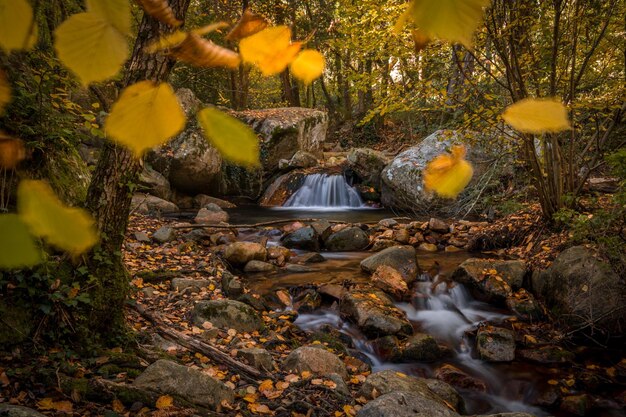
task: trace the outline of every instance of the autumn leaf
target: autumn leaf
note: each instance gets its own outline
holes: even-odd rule
[[[253,35],[265,29],[268,25],[267,20],[261,16],[253,13],[250,9],[246,9],[240,19],[228,34],[225,40],[239,40]]]
[[[428,163],[423,173],[423,182],[426,189],[434,191],[442,197],[451,198],[455,198],[467,185],[470,181],[473,175],[473,167],[464,159],[466,152],[465,146],[454,146],[451,151],[451,154],[443,154],[438,156]]]
[[[286,26],[276,26],[278,27],[267,28],[253,35],[241,40],[239,46],[239,50],[244,62],[252,63],[258,66],[264,76],[274,75],[284,71],[297,55],[301,48],[301,42],[291,43],[291,30]]]
[[[396,25],[396,32],[402,28],[407,20],[411,20],[424,36],[431,38],[437,38],[460,43],[469,48],[472,48],[472,39],[474,31],[478,28],[483,16],[483,9],[489,4],[489,0],[413,0]]]
[[[237,119],[220,111],[215,108],[206,108],[198,113],[198,120],[207,138],[221,153],[224,158],[232,162],[240,165],[254,167],[260,165],[259,158],[260,158],[259,139],[252,129]]]
[[[15,50],[30,49],[36,44],[36,27],[33,23],[33,12],[32,8],[27,0],[0,0],[0,48],[8,52]]]
[[[168,0],[137,0],[147,14],[160,21],[166,24],[175,27],[181,26],[182,22],[176,18],[173,11],[169,5]]]
[[[127,59],[129,54],[127,41],[123,33],[118,30],[114,24],[108,21],[101,15],[94,13],[80,13],[70,17],[55,30],[55,47],[58,57],[62,63],[75,73],[84,85],[94,82],[105,80],[114,76],[119,72],[123,64]]]
[[[16,214],[4,214],[0,216],[0,230],[3,230],[0,234],[0,270],[33,266],[41,262],[41,254],[26,225]]]
[[[26,152],[23,141],[19,139],[9,137],[0,132],[0,168],[13,169],[26,157]]]
[[[127,36],[131,34],[131,21],[132,15],[129,0],[86,0],[87,11],[100,17],[111,24],[121,33]]]
[[[559,101],[555,99],[537,99],[527,98],[519,101],[509,106],[502,114],[503,119],[512,127],[520,132],[533,134],[554,133],[566,130],[571,129],[571,125],[568,118],[568,113],[566,107]]]
[[[228,49],[221,47],[210,41],[202,38],[195,33],[191,33],[186,36],[184,40],[171,49],[171,54],[180,60],[199,67],[219,67],[236,68],[240,65],[241,59],[237,53]]]
[[[263,404],[253,403],[249,403],[247,408],[255,414],[273,414],[273,413],[269,408],[267,405]]]
[[[92,217],[85,210],[65,206],[54,193],[48,184],[42,181],[30,180],[22,180],[18,187],[18,213],[21,219],[29,228],[32,233],[47,240],[50,244],[66,251],[73,255],[78,255],[88,250],[97,243],[98,238]]]
[[[173,406],[173,397],[172,397],[168,395],[163,395],[158,398],[155,405],[157,409],[165,409],[169,408]]]
[[[11,88],[5,73],[0,69],[0,115],[2,115],[6,106],[11,100]]]
[[[105,122],[105,131],[113,140],[124,145],[130,149],[139,157],[147,150],[165,142],[180,132],[185,127],[186,117],[171,86],[167,83],[157,84],[150,81],[141,81],[126,88],[112,107],[111,112]]]
[[[308,49],[302,51],[291,64],[290,68],[293,75],[297,78],[301,80],[307,85],[311,84],[316,79],[320,77],[323,73],[325,65],[324,57],[319,51]]]

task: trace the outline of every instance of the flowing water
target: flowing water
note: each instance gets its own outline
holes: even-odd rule
[[[282,207],[289,207],[325,209],[348,208],[355,208],[362,207],[364,204],[357,191],[349,185],[343,175],[311,174],[306,177],[302,187],[293,194]]]

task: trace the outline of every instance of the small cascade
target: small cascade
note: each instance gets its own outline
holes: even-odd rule
[[[363,206],[363,202],[355,189],[350,186],[342,175],[312,174],[306,177],[302,187],[295,192],[285,203],[282,207],[303,208],[358,208]]]

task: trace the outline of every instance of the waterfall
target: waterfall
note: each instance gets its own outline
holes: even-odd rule
[[[296,191],[285,203],[282,207],[321,208],[357,208],[363,206],[363,202],[355,189],[350,186],[342,175],[313,174],[307,176],[301,188]]]

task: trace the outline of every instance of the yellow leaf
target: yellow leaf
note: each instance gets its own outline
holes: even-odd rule
[[[258,414],[272,414],[272,412],[267,405],[263,404],[251,403],[247,405],[249,406],[248,407],[253,413]]]
[[[23,141],[6,136],[0,131],[0,168],[13,169],[26,157],[26,152]]]
[[[100,17],[111,24],[124,35],[131,35],[131,21],[132,15],[129,0],[86,0],[87,11]]]
[[[52,398],[48,397],[44,398],[38,402],[37,403],[37,408],[41,410],[49,410],[54,409],[54,402]]]
[[[0,216],[0,230],[3,230],[0,234],[0,270],[32,266],[38,264],[41,260],[40,252],[35,243],[26,226],[16,214],[4,214]]]
[[[154,53],[161,50],[173,48],[183,42],[187,38],[187,33],[182,31],[176,31],[172,33],[161,37],[152,42],[146,47],[145,51],[148,53]]]
[[[0,0],[0,48],[8,52],[15,50],[29,49],[33,47],[36,42],[35,26],[33,23],[33,12],[32,8],[27,0]]]
[[[426,36],[432,38],[438,38],[454,42],[458,42],[471,49],[473,34],[481,22],[484,8],[489,4],[489,0],[413,0],[406,11],[396,25],[396,30],[402,27],[407,20],[412,20],[417,28]]]
[[[325,64],[324,56],[319,51],[308,49],[302,51],[291,64],[291,71],[294,76],[303,81],[307,85],[311,84],[313,81],[321,76],[324,70]]]
[[[69,401],[59,401],[53,403],[53,408],[57,411],[59,411],[65,413],[71,413],[73,410],[73,404]]]
[[[302,44],[299,42],[291,43],[291,30],[285,26],[276,26],[278,27],[267,28],[253,35],[241,40],[239,46],[240,54],[245,62],[252,63],[258,66],[264,76],[268,76],[280,73],[292,62],[300,50]]]
[[[138,0],[138,3],[143,7],[144,11],[154,18],[166,24],[175,27],[181,26],[182,22],[175,17],[173,11],[169,5],[167,0]]]
[[[557,380],[551,379],[546,382],[550,385],[557,385],[560,383]]]
[[[32,233],[45,239],[51,244],[74,255],[78,255],[88,250],[97,243],[98,237],[94,227],[94,222],[91,216],[85,211],[81,209],[68,207],[63,204],[45,182],[32,180],[22,180],[18,187],[18,213],[20,217],[27,225]]]
[[[0,69],[0,115],[2,115],[4,111],[5,106],[11,101],[11,89],[7,78],[5,73]]]
[[[268,23],[265,18],[250,11],[250,9],[246,9],[240,19],[226,37],[226,40],[239,40],[253,35],[261,31],[267,27]]]
[[[267,391],[272,390],[274,389],[273,382],[274,381],[267,379],[269,380],[264,380],[259,386],[258,390],[262,392],[263,391]]]
[[[438,156],[429,162],[423,173],[423,179],[424,185],[427,190],[433,190],[442,197],[451,198],[455,198],[467,185],[470,181],[473,175],[473,167],[464,159],[466,151],[464,146],[454,146],[450,154],[443,154]]]
[[[177,134],[184,128],[186,121],[185,115],[171,86],[166,83],[157,85],[150,81],[141,81],[125,89],[112,107],[111,112],[105,122],[105,131],[112,139],[128,147],[139,157],[147,150],[168,140]]]
[[[165,409],[173,406],[173,399],[171,396],[167,395],[163,395],[158,398],[155,405],[157,409]]]
[[[210,41],[202,38],[198,35],[194,33],[189,33],[181,43],[177,45],[171,50],[171,54],[180,60],[196,66],[205,67],[220,67],[237,68],[241,61],[239,55],[235,52],[217,45]]]
[[[259,143],[259,139],[252,129],[237,119],[214,108],[206,108],[198,113],[198,120],[206,136],[215,147],[220,151],[224,158],[234,163],[245,166],[260,166],[259,158],[260,156]]]
[[[118,73],[129,54],[126,38],[115,26],[94,13],[80,13],[72,16],[59,26],[55,32],[55,46],[59,59],[71,70],[76,74],[84,85],[94,82],[105,80],[114,76]]]
[[[559,101],[555,99],[535,99],[529,98],[518,101],[507,108],[502,115],[503,119],[512,127],[520,132],[533,134],[552,133],[563,131],[571,128],[566,107]]]

